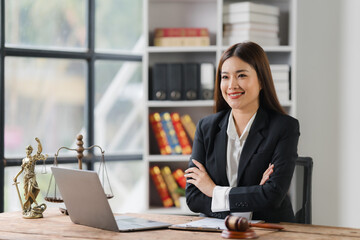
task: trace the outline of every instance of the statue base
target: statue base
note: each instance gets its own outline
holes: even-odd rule
[[[23,214],[23,218],[28,219],[30,219],[43,218],[43,214],[42,214],[46,209],[47,208],[46,204],[42,203],[44,204],[39,205],[34,207],[28,211],[24,211]]]

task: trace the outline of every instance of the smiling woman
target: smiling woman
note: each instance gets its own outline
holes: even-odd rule
[[[253,115],[254,112],[256,112],[259,106],[259,95],[261,88],[256,72],[250,65],[239,58],[235,56],[228,58],[224,63],[222,67],[221,76],[220,87],[222,95],[225,100],[233,110],[233,113],[240,111],[244,113],[244,112],[248,112]],[[241,131],[237,133],[241,136]]]
[[[266,54],[260,46],[252,42],[246,42],[233,45],[222,55],[217,69],[215,95],[215,107],[216,113],[200,120],[197,126],[189,168],[185,171],[187,179],[186,195],[189,208],[195,212],[199,212],[212,217],[224,218],[230,214],[235,215],[241,212],[252,212],[253,218],[270,222],[286,221],[291,223],[295,220],[290,199],[287,194],[292,177],[297,156],[297,149],[299,134],[299,124],[297,120],[285,114],[277,98]]]

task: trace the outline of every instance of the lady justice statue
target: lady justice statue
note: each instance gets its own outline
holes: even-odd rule
[[[47,156],[41,154],[42,150],[42,146],[39,139],[35,138],[38,143],[38,148],[37,153],[31,156],[33,149],[30,144],[26,149],[26,157],[22,161],[21,169],[14,179],[14,184],[16,187],[23,212],[22,213],[24,218],[41,218],[43,217],[42,213],[46,210],[46,204],[42,204],[38,205],[36,198],[40,190],[37,183],[36,178],[35,169],[36,161],[42,160],[45,161]],[[23,178],[25,202],[23,204],[20,194],[18,186],[19,182],[17,182],[17,177],[24,171],[24,178]],[[33,202],[36,205],[32,206]]]

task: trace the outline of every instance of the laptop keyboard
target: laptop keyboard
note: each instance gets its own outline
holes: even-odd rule
[[[119,229],[133,229],[147,227],[154,221],[145,220],[147,219],[129,217],[125,216],[115,216],[115,218],[116,222],[119,227]]]
[[[115,219],[118,226],[120,230],[123,229],[134,229],[150,227],[153,225],[151,224],[156,224],[156,222],[149,220],[140,218],[136,218],[127,216],[115,216]]]

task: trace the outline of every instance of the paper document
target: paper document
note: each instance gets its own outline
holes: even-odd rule
[[[177,229],[195,230],[202,231],[221,231],[225,229],[226,229],[225,223],[224,219],[210,218],[205,218],[203,219],[186,223],[182,224],[178,224],[170,226],[170,228]]]
[[[205,218],[203,219],[186,223],[173,225],[168,228],[172,229],[191,230],[204,231],[217,231],[221,232],[223,230],[227,229],[225,225],[225,223],[224,219],[212,218]],[[262,221],[256,221],[252,220],[251,223],[257,223]]]

